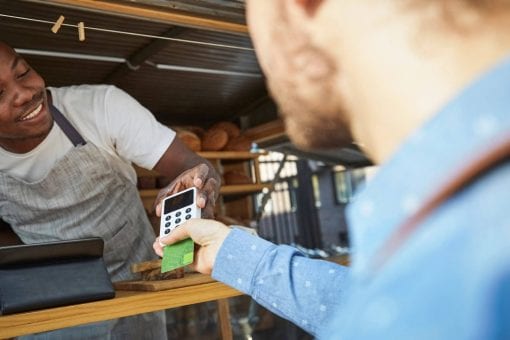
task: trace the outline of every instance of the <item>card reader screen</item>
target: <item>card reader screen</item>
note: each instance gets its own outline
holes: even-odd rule
[[[193,190],[189,190],[185,192],[182,192],[184,193],[178,195],[171,198],[167,198],[164,202],[164,214],[167,214],[175,210],[177,210],[189,205],[193,204],[194,200],[193,199]]]

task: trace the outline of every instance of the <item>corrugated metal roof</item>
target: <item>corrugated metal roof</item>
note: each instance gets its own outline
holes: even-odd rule
[[[29,50],[25,56],[28,61],[45,79],[48,85],[55,86],[89,83],[109,83],[117,85],[132,95],[153,112],[158,119],[168,124],[195,124],[205,126],[218,120],[234,120],[240,112],[262,97],[268,95],[265,86],[250,39],[247,35],[176,26],[156,21],[140,20],[114,15],[27,1],[0,0],[0,39],[18,49]],[[172,8],[182,12],[198,14],[202,16],[244,24],[244,1],[201,0],[183,1],[139,0],[124,2],[159,8],[163,11]],[[52,24],[61,14],[66,17],[65,24],[75,25],[82,20],[86,24],[86,39],[83,43],[79,41],[76,27],[63,26],[56,35],[50,31]],[[84,60],[83,56],[114,57],[117,61],[104,61]],[[150,36],[160,36],[216,45],[204,45],[180,41],[161,40]],[[94,30],[94,28],[131,32],[148,36],[131,35]],[[78,59],[53,55],[55,52],[70,53]],[[33,55],[41,51],[49,52],[51,56]],[[123,60],[135,62],[131,69]]]

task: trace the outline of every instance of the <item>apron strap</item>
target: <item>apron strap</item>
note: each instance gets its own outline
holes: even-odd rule
[[[496,145],[472,160],[445,183],[421,206],[419,210],[402,223],[393,233],[389,239],[383,245],[376,254],[372,263],[372,268],[373,272],[380,270],[383,265],[395,254],[402,245],[419,227],[423,221],[445,202],[473,183],[491,170],[504,163],[510,161],[510,135],[506,135]]]
[[[74,127],[56,107],[52,103],[50,106],[50,110],[52,114],[55,121],[63,131],[64,133],[69,139],[75,147],[79,145],[84,145],[87,143]]]

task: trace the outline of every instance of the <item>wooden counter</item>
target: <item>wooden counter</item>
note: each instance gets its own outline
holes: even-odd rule
[[[219,282],[208,283],[185,287],[153,292],[129,291],[116,291],[116,297],[112,299],[35,311],[3,316],[0,316],[0,339],[46,331],[100,321],[172,308],[231,297],[242,295],[242,293]]]

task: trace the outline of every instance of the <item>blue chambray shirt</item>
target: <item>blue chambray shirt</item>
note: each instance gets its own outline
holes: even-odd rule
[[[238,230],[231,232],[220,249],[213,271],[213,277],[250,295],[262,305],[322,339],[510,339],[510,161],[496,168],[449,200],[430,215],[378,272],[372,272],[370,266],[376,253],[396,228],[447,180],[475,156],[479,155],[504,136],[510,136],[510,58],[469,86],[409,138],[368,184],[348,210],[349,227],[353,249],[351,268],[347,268],[323,261],[307,259],[291,247],[275,245]]]

